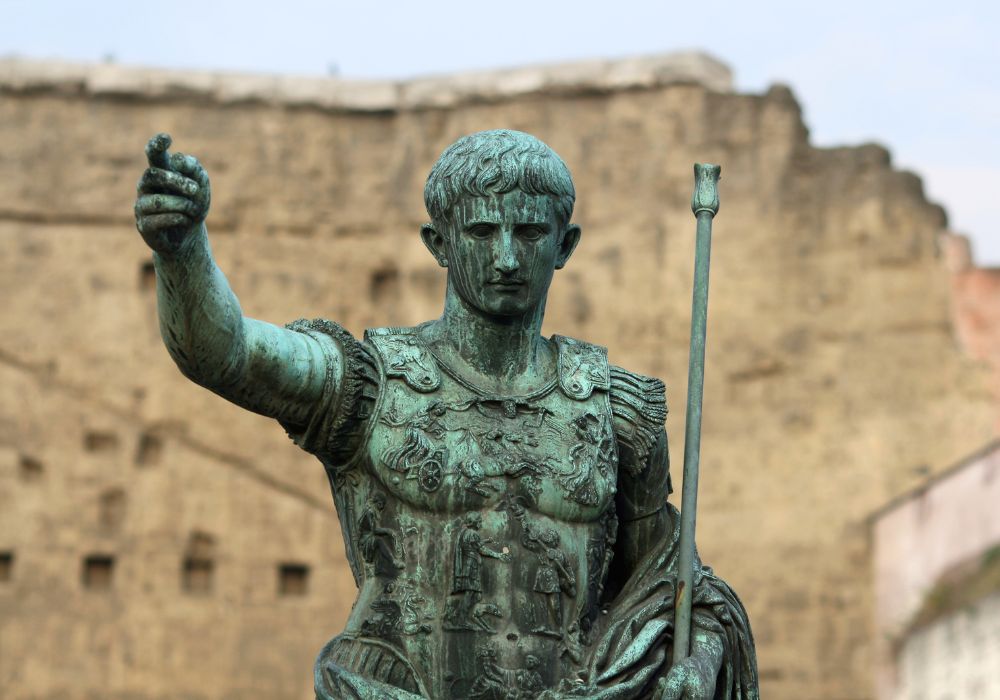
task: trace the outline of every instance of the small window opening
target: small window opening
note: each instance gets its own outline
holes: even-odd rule
[[[279,566],[279,594],[282,596],[303,596],[307,594],[310,569],[308,565],[300,564],[286,563]]]
[[[388,266],[374,270],[371,274],[369,285],[369,295],[371,299],[376,302],[399,297],[400,290],[400,275],[399,270],[394,267]]]
[[[31,456],[22,454],[19,461],[20,477],[26,481],[35,481],[41,479],[44,473],[44,467],[41,461]]]
[[[11,580],[13,576],[14,556],[13,552],[7,551],[0,551],[0,583],[7,582]]]
[[[154,290],[156,289],[156,275],[154,263],[150,260],[143,263],[140,268],[139,285],[141,289]]]
[[[204,532],[195,532],[190,535],[182,563],[181,574],[181,583],[183,591],[193,594],[206,594],[212,591],[214,582],[215,562],[215,538]]]
[[[158,463],[161,459],[163,451],[163,442],[162,438],[154,434],[143,432],[140,437],[135,458],[135,464],[141,467],[150,466]]]
[[[83,559],[82,581],[83,586],[90,590],[107,590],[111,588],[115,562],[114,557],[106,555],[89,555]]]
[[[119,488],[113,488],[101,493],[99,500],[99,512],[98,519],[100,527],[107,532],[116,532],[120,530],[125,519],[127,504],[127,498],[125,492]]]
[[[207,594],[212,591],[214,574],[214,561],[207,559],[201,559],[190,557],[186,557],[183,562],[182,575],[182,587],[185,592],[193,594]]]
[[[117,447],[119,442],[118,437],[115,433],[100,431],[88,431],[84,437],[84,445],[86,450],[91,452],[111,450]]]

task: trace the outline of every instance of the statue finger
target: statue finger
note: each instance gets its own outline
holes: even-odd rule
[[[211,199],[211,195],[209,179],[206,171],[202,165],[195,157],[181,153],[175,153],[171,158],[171,164],[172,168],[198,183],[199,189],[197,199],[203,210],[207,212]]]
[[[170,158],[170,165],[172,169],[194,180],[200,184],[207,181],[207,174],[204,168],[197,158],[183,153],[173,153]]]
[[[178,213],[193,217],[197,216],[198,208],[195,202],[185,197],[162,194],[148,194],[138,198],[136,202],[136,212],[143,215],[169,213]]]
[[[137,185],[137,192],[141,194],[155,194],[164,192],[195,197],[199,192],[200,188],[197,182],[177,172],[156,168],[149,168],[144,172]]]
[[[683,700],[686,686],[686,674],[679,672],[670,672],[665,679],[661,678],[657,686],[656,693],[653,697],[657,700]]]
[[[159,133],[150,139],[145,148],[145,152],[149,165],[156,168],[169,169],[170,165],[169,156],[167,151],[173,141],[170,135],[165,133]]]
[[[143,215],[139,220],[139,226],[142,233],[147,234],[158,231],[182,228],[189,228],[194,225],[192,219],[185,215],[177,213],[165,213],[167,214]]]

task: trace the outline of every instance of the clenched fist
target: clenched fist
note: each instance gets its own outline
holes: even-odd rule
[[[210,203],[210,185],[208,176],[201,164],[194,157],[178,153],[170,155],[167,151],[172,141],[168,134],[162,133],[151,138],[146,147],[146,154],[150,167],[144,172],[137,185],[137,198],[134,209],[137,227],[147,245],[155,251],[168,254],[178,251],[185,241],[198,231],[207,216]]]
[[[711,700],[715,697],[716,683],[723,661],[721,643],[717,637],[711,641],[710,650],[694,648],[691,656],[685,658],[670,669],[667,675],[659,680],[651,696],[652,700]]]

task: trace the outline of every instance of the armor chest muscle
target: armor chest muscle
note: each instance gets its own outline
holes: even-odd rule
[[[388,493],[413,508],[444,514],[454,514],[494,507],[508,498],[549,517],[568,522],[594,521],[605,511],[614,495],[617,473],[617,456],[606,392],[595,391],[583,400],[566,397],[555,383],[532,398],[486,398],[444,375],[434,392],[417,393],[402,379],[389,379],[383,387],[383,396],[368,445],[369,466]]]

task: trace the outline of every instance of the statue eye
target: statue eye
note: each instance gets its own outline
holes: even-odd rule
[[[542,227],[535,225],[526,225],[518,228],[518,235],[522,238],[528,240],[537,240],[543,236],[546,232]]]
[[[475,224],[465,231],[467,234],[474,238],[481,239],[485,239],[491,237],[493,232],[493,227],[488,224]]]

